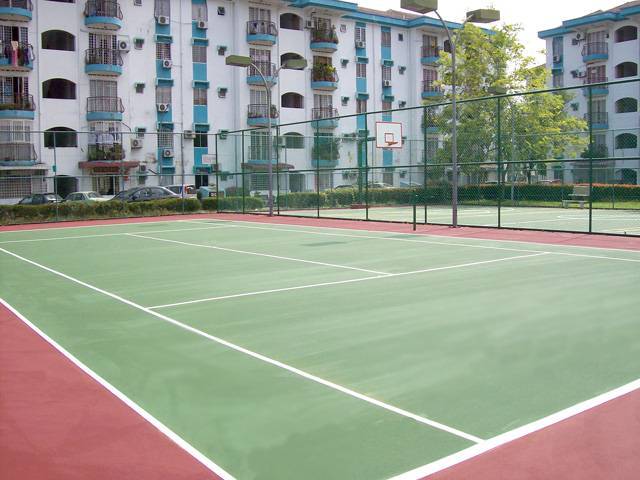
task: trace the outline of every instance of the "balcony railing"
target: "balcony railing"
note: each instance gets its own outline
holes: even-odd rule
[[[584,80],[584,84],[587,85],[589,84],[604,83],[608,82],[608,77],[599,75],[588,75]]]
[[[7,43],[0,41],[0,63],[8,62],[8,65],[29,67],[34,59],[34,52],[33,47],[31,44],[20,42],[16,44],[12,42]],[[13,46],[17,44],[17,48]]]
[[[108,48],[93,48],[91,49],[87,49],[85,55],[85,60],[88,65],[112,65],[123,66],[123,61],[122,55],[119,50]]]
[[[259,118],[268,118],[269,116],[273,119],[278,118],[278,111],[275,105],[270,106],[266,104],[248,104],[248,119]]]
[[[605,42],[592,42],[584,45],[582,51],[582,57],[593,55],[608,55],[608,44]]]
[[[125,157],[125,153],[122,145],[117,143],[112,143],[108,144],[88,144],[87,157],[89,161],[112,161],[123,160]]]
[[[96,97],[87,97],[87,112],[113,112],[124,113],[124,106],[121,98],[117,97],[98,96]]]
[[[0,110],[18,110],[31,111],[35,110],[35,106],[33,98],[33,95],[22,93],[0,93]]]
[[[421,57],[425,58],[432,57],[439,57],[440,55],[440,48],[437,46],[431,46],[423,45],[421,48]]]
[[[425,93],[443,93],[443,89],[441,86],[433,84],[433,81],[423,81],[422,84],[422,92]]]
[[[85,5],[84,15],[87,17],[93,16],[102,17],[110,17],[122,20],[123,17],[120,5],[117,1],[109,0],[89,0]]]
[[[334,83],[339,81],[337,72],[335,68],[330,65],[322,64],[315,64],[312,69],[311,78],[311,82],[334,82]]]
[[[264,61],[254,61],[255,66],[248,66],[248,76],[260,76],[260,72],[266,77],[274,77],[276,69],[275,64],[270,62]]]
[[[274,36],[277,36],[278,34],[277,28],[274,22],[263,20],[251,20],[247,22],[247,35],[258,35],[262,34]]]
[[[317,42],[330,43],[338,44],[338,39],[337,34],[335,28],[313,28],[311,31],[311,42],[313,43]]]
[[[589,122],[590,117],[592,119],[591,123],[596,124],[608,124],[608,112],[591,112],[591,116],[589,113],[585,113],[583,117],[585,121]]]
[[[338,109],[331,107],[321,107],[317,108],[312,108],[312,119],[315,120],[330,119],[338,116]]]
[[[17,8],[32,11],[33,7],[32,0],[0,0],[0,8],[4,7],[7,8]]]
[[[13,142],[11,143],[0,143],[0,161],[35,161],[37,157],[33,143],[25,143]]]

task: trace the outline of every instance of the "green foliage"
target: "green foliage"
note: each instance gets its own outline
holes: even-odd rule
[[[332,82],[336,81],[337,69],[333,66],[329,64],[321,63],[314,63],[312,69],[312,81],[325,81]]]
[[[243,207],[243,199],[241,195],[237,197],[225,197],[218,199],[218,206],[220,211],[242,211]],[[244,196],[244,207],[246,211],[258,210],[265,208],[265,203],[263,199],[259,197]]]
[[[312,149],[312,160],[327,161],[337,161],[340,156],[340,143],[341,139],[332,135],[316,135],[314,138],[314,143]]]
[[[589,144],[581,154],[581,158],[585,159],[594,158],[600,159],[604,158],[608,158],[609,155],[607,146],[602,144],[594,144],[590,145]]]

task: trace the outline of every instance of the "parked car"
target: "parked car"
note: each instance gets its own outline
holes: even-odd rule
[[[357,185],[343,184],[345,185],[339,185],[335,187],[334,186],[334,190],[350,189],[354,189],[357,188]]]
[[[195,185],[189,184],[190,185],[184,184],[186,185],[170,185],[166,187],[166,188],[179,196],[187,198],[192,198],[196,196],[197,192]]]
[[[393,186],[386,183],[380,182],[371,182],[368,184],[368,188],[373,189],[385,189],[394,188]]]
[[[136,187],[120,192],[109,201],[135,202],[173,198],[180,198],[180,196],[171,191],[166,188],[157,186],[151,187]]]
[[[92,191],[85,191],[83,192],[74,192],[69,194],[64,200],[64,202],[71,201],[99,202],[103,202],[109,200],[101,196],[98,192]]]
[[[25,197],[20,200],[17,204],[24,205],[40,205],[54,203],[59,203],[64,200],[58,195],[53,193],[42,193],[40,194],[33,194]]]

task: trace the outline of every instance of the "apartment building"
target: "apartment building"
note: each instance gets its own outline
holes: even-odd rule
[[[640,24],[640,1],[632,1],[606,11],[598,11],[585,16],[564,21],[560,27],[539,32],[539,37],[547,42],[547,65],[552,73],[549,87],[562,87],[585,86],[615,80],[637,79],[640,60],[640,43],[638,39],[638,28]],[[613,181],[634,184],[640,183],[640,165],[638,143],[640,132],[640,116],[638,112],[638,100],[640,96],[640,82],[632,82],[624,84],[586,88],[577,91],[567,107],[571,113],[587,120],[589,95],[592,99],[592,119],[597,156],[616,157],[615,161],[603,162],[597,172],[599,177],[596,181]],[[574,169],[566,165],[565,180],[584,181],[585,169]]]
[[[52,190],[54,174],[60,193],[89,188],[108,195],[139,184],[188,182],[203,185],[213,181],[215,163],[222,172],[257,172],[250,177],[252,190],[264,190],[264,173],[271,152],[264,128],[270,116],[275,126],[313,119],[317,122],[278,128],[283,140],[277,154],[287,169],[303,170],[318,167],[358,167],[366,153],[353,142],[341,142],[341,154],[321,158],[316,166],[308,139],[318,132],[324,137],[349,137],[373,128],[361,113],[413,105],[444,95],[438,83],[437,59],[445,46],[445,32],[437,20],[401,12],[369,10],[345,1],[300,0],[251,2],[246,0],[0,0],[0,83],[0,201],[9,202],[36,191]],[[390,166],[418,161],[419,154],[405,150],[370,152],[369,163]],[[228,54],[249,55],[274,88],[270,106],[258,71],[224,65]],[[305,58],[310,66],[303,71],[283,69],[276,78],[275,71],[289,58]],[[287,190],[302,191],[314,188],[306,179],[297,179],[282,186]],[[319,175],[312,182],[326,189],[336,183],[334,175]],[[214,136],[210,134],[255,128],[243,135]],[[387,172],[384,180],[398,185],[397,173]],[[406,134],[420,136],[420,124],[416,122]],[[351,114],[355,116],[338,121],[331,117]]]

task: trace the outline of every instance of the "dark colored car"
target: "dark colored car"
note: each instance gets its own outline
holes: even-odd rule
[[[121,192],[114,196],[110,201],[136,202],[172,198],[179,198],[181,197],[166,188],[157,186],[152,186],[150,187],[136,187]]]
[[[20,200],[17,204],[24,205],[39,205],[62,202],[63,200],[59,195],[52,193],[43,193],[41,194],[33,194],[25,197]]]

